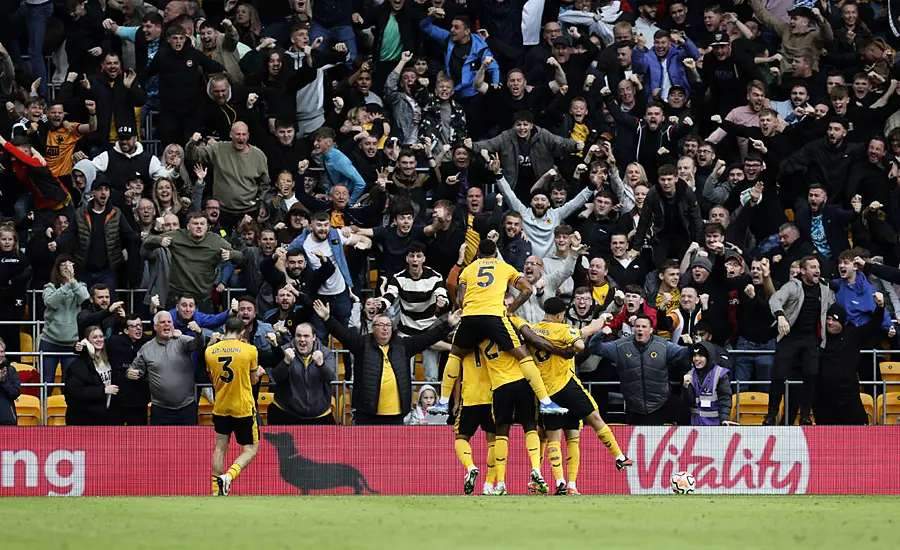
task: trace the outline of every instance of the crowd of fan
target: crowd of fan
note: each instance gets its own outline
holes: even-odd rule
[[[536,292],[516,314],[533,323],[543,319],[543,301],[554,295],[571,302],[565,319],[578,328],[607,313],[606,340],[633,337],[635,323],[648,316],[658,337],[683,345],[712,342],[718,364],[744,389],[771,392],[770,422],[774,423],[786,379],[800,380],[800,422],[809,423],[812,404],[819,423],[861,423],[858,380],[873,379],[871,358],[859,354],[895,336],[900,224],[900,72],[895,64],[895,15],[861,0],[734,1],[576,0],[285,0],[240,2],[164,0],[28,0],[0,4],[7,27],[0,48],[0,94],[9,114],[0,121],[4,226],[0,226],[0,319],[25,320],[29,288],[40,295],[31,313],[44,321],[39,350],[77,356],[45,357],[39,372],[50,383],[60,361],[72,423],[145,424],[151,399],[154,423],[196,423],[195,381],[203,379],[197,353],[232,313],[241,317],[275,388],[276,416],[283,423],[326,422],[338,361],[328,348],[328,318],[380,344],[403,336],[422,348],[425,381],[437,381],[446,341],[419,346],[455,305],[455,277],[485,238],[495,240],[503,259],[522,271]],[[626,405],[666,422],[689,364],[662,365],[668,376],[638,378],[597,354],[576,358],[583,381],[622,380]],[[392,365],[402,402],[387,414],[377,404],[382,375],[356,380],[353,405],[364,413],[427,423],[423,408],[436,397],[430,386],[413,408],[409,365]],[[0,422],[15,423],[15,372],[0,368]],[[6,353],[19,351],[19,325],[0,325]],[[128,312],[119,289],[143,289]],[[370,284],[369,258],[383,278]],[[228,304],[228,288],[247,289]],[[607,389],[595,393],[605,414]],[[154,337],[140,329],[153,316]],[[42,51],[54,51],[49,73]],[[316,316],[315,300],[330,310]],[[584,246],[570,250],[576,232]]]

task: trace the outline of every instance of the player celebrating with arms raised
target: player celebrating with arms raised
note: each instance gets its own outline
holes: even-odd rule
[[[215,402],[213,408],[213,422],[216,434],[215,447],[212,457],[213,467],[213,495],[218,496],[228,495],[233,481],[254,459],[258,451],[258,431],[255,402],[252,389],[265,371],[258,364],[258,352],[255,346],[243,341],[244,324],[240,317],[231,316],[226,320],[223,340],[207,348],[205,352],[206,367],[215,390]],[[232,433],[241,448],[241,453],[227,472],[224,471],[225,457]]]

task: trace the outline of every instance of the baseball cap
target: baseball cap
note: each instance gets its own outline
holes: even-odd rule
[[[568,38],[563,36],[559,36],[559,37],[554,38],[551,43],[554,46],[561,45],[566,46],[570,46]]]
[[[709,45],[711,46],[720,45],[729,45],[730,41],[727,35],[721,32],[716,32],[718,33],[714,33]]]
[[[826,317],[838,322],[842,325],[846,324],[847,314],[846,310],[841,306],[834,304],[828,309]]]
[[[731,260],[735,260],[743,264],[743,259],[740,254],[736,250],[729,249],[724,252],[724,261],[726,262]]]
[[[135,136],[134,129],[130,126],[119,126],[117,129],[117,139],[129,139]]]

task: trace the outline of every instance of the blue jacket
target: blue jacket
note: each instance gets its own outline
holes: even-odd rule
[[[363,193],[366,185],[363,179],[348,157],[341,152],[336,147],[332,147],[327,153],[323,154],[321,160],[327,176],[329,180],[329,190],[336,184],[341,183],[346,185],[350,189],[351,193],[349,204],[353,205]]]
[[[648,97],[652,99],[652,93],[654,89],[661,89],[663,81],[663,67],[651,46],[648,52],[635,47],[633,51],[632,60],[634,73],[644,76],[644,88]],[[671,45],[665,60],[671,84],[684,87],[687,97],[690,97],[690,84],[682,61],[688,57],[696,59],[700,56],[699,51],[691,40],[686,37],[683,47]]]
[[[342,275],[349,291],[353,286],[352,281],[341,241],[340,235],[337,229],[331,227],[329,235],[329,241],[335,262]],[[302,231],[300,235],[293,240],[288,247],[286,251],[298,250],[302,251],[306,238],[310,235],[311,231],[307,228]]]
[[[0,369],[6,368],[6,377],[0,384],[0,425],[11,425],[13,426],[17,424],[17,417],[15,404],[15,400],[19,397],[21,388],[21,381],[16,368],[8,363],[3,363]]]
[[[474,78],[481,65],[484,56],[493,56],[486,42],[480,35],[474,33],[470,36],[472,42],[470,51],[462,68],[461,81],[455,84],[455,98],[465,98],[477,95],[477,91],[473,87]],[[450,38],[450,32],[432,24],[432,17],[426,17],[420,21],[420,28],[426,36],[435,41],[445,43],[446,47],[444,56],[445,72],[450,75],[450,61],[455,44]],[[490,84],[499,84],[499,70],[496,63],[492,63],[486,70],[486,81],[489,76]]]
[[[856,281],[852,286],[842,279],[834,279],[834,283],[839,284],[839,289],[835,295],[835,303],[845,309],[847,313],[847,321],[859,327],[865,326],[871,319],[876,307],[873,295],[876,291],[875,288],[861,271],[856,274]],[[887,332],[893,324],[888,313],[885,309],[880,327]]]
[[[231,309],[229,309],[218,314],[207,314],[197,310],[194,314],[193,320],[203,329],[208,329],[204,331],[206,336],[209,337],[213,331],[222,327],[227,319]],[[169,312],[173,320],[174,328],[179,330],[193,337],[193,333],[187,329],[187,327],[181,324],[177,314],[177,310],[173,308]]]

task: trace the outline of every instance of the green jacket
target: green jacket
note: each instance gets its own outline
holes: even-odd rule
[[[141,246],[149,251],[160,247],[163,237],[169,237],[173,240],[169,248],[171,255],[171,263],[169,275],[169,291],[175,296],[190,295],[199,300],[208,299],[216,283],[218,267],[221,261],[221,250],[225,249],[231,252],[230,262],[239,266],[243,257],[239,251],[233,249],[230,243],[217,234],[210,232],[200,241],[194,241],[189,235],[186,229],[180,229],[157,235],[149,235]]]

